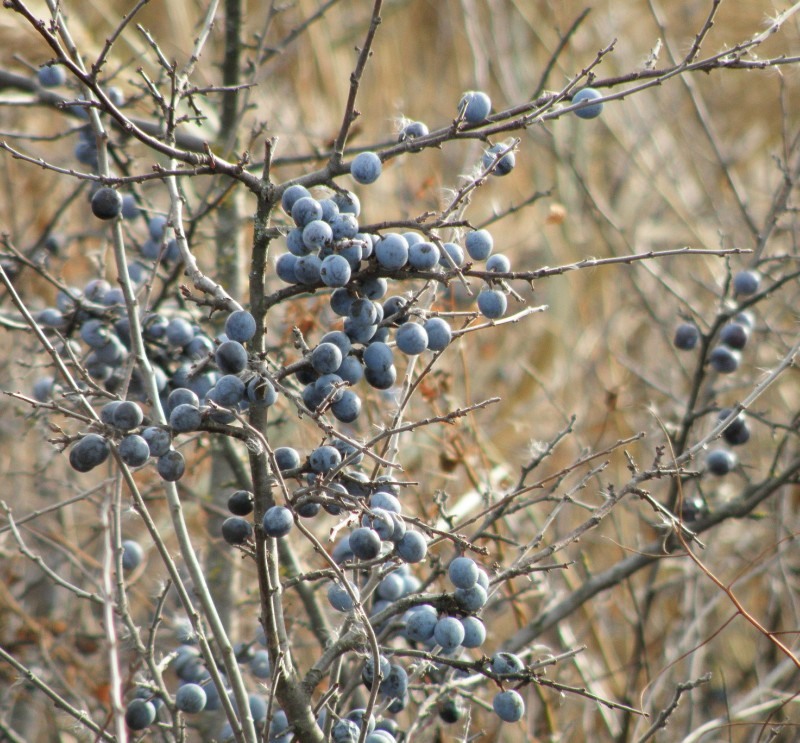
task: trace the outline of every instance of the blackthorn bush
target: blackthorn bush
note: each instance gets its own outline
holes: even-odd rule
[[[3,589],[0,593],[0,665],[5,675],[0,730],[10,740],[303,741],[574,740],[728,739],[793,738],[796,679],[798,404],[796,377],[800,136],[791,105],[797,94],[796,7],[779,13],[765,0],[731,12],[725,4],[630,2],[623,13],[606,0],[593,13],[561,3],[472,3],[467,14],[446,3],[269,3],[151,8],[9,0],[0,11],[10,37],[2,62],[4,199],[0,263],[3,390]]]

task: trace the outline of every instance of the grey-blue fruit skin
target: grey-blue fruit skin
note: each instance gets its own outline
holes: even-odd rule
[[[709,452],[706,457],[706,467],[710,473],[719,476],[724,476],[731,472],[736,465],[736,456],[731,452],[725,449],[717,449]]]
[[[338,214],[332,219],[330,223],[333,233],[333,237],[335,241],[353,239],[357,238],[359,227],[358,219],[352,214],[343,213],[345,214]]]
[[[343,612],[353,611],[354,605],[353,600],[347,590],[343,586],[338,583],[332,583],[329,587],[327,593],[328,599],[332,607],[338,611]],[[358,590],[350,583],[351,592],[358,598]]]
[[[39,84],[46,88],[57,87],[66,83],[66,74],[62,66],[50,65],[41,68],[37,71],[37,76]]]
[[[341,349],[333,343],[327,342],[322,342],[311,352],[310,359],[313,368],[321,374],[326,374],[335,373],[341,364],[343,359],[343,355]]]
[[[382,696],[390,698],[397,697],[401,697],[406,693],[408,686],[408,675],[404,668],[398,664],[392,664],[388,675],[380,685],[379,691]]]
[[[739,350],[743,349],[746,345],[749,337],[749,329],[744,325],[734,322],[725,324],[720,332],[720,342],[731,348]]]
[[[507,300],[505,295],[501,291],[489,289],[484,289],[479,293],[477,302],[478,308],[482,315],[488,319],[499,319],[505,314],[507,307]]]
[[[312,221],[321,219],[323,213],[322,208],[317,200],[312,197],[301,197],[292,205],[291,215],[297,226],[303,228]]]
[[[326,257],[322,262],[320,266],[320,276],[322,280],[327,286],[334,287],[343,287],[347,285],[350,280],[352,272],[351,265],[346,258],[339,254],[335,254]]]
[[[359,527],[350,534],[349,544],[351,549],[356,557],[365,560],[372,560],[380,554],[381,540],[378,534],[373,529],[366,527]]]
[[[734,294],[747,296],[755,294],[758,290],[760,283],[760,275],[756,271],[748,270],[744,270],[735,274],[733,281]]]
[[[248,355],[246,350],[239,342],[232,340],[227,340],[218,347],[215,353],[215,360],[220,370],[225,374],[237,374],[243,371],[247,367]]]
[[[434,351],[442,351],[448,346],[452,339],[452,330],[449,324],[444,319],[437,317],[432,317],[425,321],[423,327],[428,335],[428,349]]]
[[[246,389],[244,382],[237,376],[228,374],[221,377],[216,383],[213,389],[213,400],[220,405],[227,407],[234,406],[241,402],[245,393]]]
[[[459,606],[465,611],[470,612],[477,612],[485,605],[488,598],[486,590],[477,584],[469,588],[457,588],[454,593],[454,597]]]
[[[395,338],[398,349],[407,355],[418,355],[427,349],[428,345],[428,337],[426,332],[422,326],[416,323],[409,322],[401,326],[396,333]]]
[[[106,187],[100,187],[92,197],[91,204],[91,208],[94,215],[98,218],[104,220],[114,219],[120,215],[122,210],[122,197],[116,190]]]
[[[516,674],[520,672],[524,669],[524,665],[521,659],[515,654],[507,652],[496,652],[491,659],[491,668],[492,672],[498,675]]]
[[[351,423],[355,421],[360,414],[362,405],[361,400],[355,392],[351,390],[344,390],[340,399],[334,401],[331,405],[331,411],[338,420],[345,423]]]
[[[186,713],[193,714],[201,712],[205,707],[207,700],[207,696],[203,687],[197,684],[190,683],[179,687],[176,693],[176,708]]]
[[[395,550],[398,555],[404,562],[413,563],[419,563],[424,559],[427,553],[427,543],[424,537],[420,532],[409,530],[403,536],[401,540],[395,544]]]
[[[244,343],[252,339],[256,331],[256,323],[252,314],[246,310],[236,310],[229,315],[225,323],[225,332],[229,339]]]
[[[426,124],[420,121],[412,121],[405,125],[402,129],[399,136],[399,141],[404,141],[408,139],[412,139],[429,135],[429,129]]]
[[[394,355],[392,349],[387,344],[380,342],[373,342],[364,349],[363,358],[366,367],[374,371],[385,371],[392,367],[394,362]]]
[[[583,119],[592,119],[598,117],[602,112],[604,105],[601,101],[600,103],[588,104],[574,110],[575,115]],[[587,87],[577,92],[572,99],[572,104],[577,104],[586,101],[596,100],[602,97],[602,93],[592,88]]]
[[[227,503],[228,510],[234,515],[243,517],[249,515],[254,510],[254,496],[252,492],[245,490],[237,490],[229,496]]]
[[[267,536],[278,538],[284,537],[289,534],[294,524],[294,520],[291,512],[288,508],[281,506],[272,506],[266,511],[262,520],[262,528]]]
[[[506,145],[496,144],[489,148],[483,155],[482,164],[484,169],[493,168],[492,175],[503,176],[508,175],[513,169],[515,165],[515,153],[509,149]]]
[[[299,467],[301,463],[300,455],[294,448],[288,447],[279,447],[274,450],[274,455],[277,466],[282,471],[286,471],[295,469]]]
[[[202,425],[202,414],[198,408],[189,404],[180,404],[171,411],[169,419],[169,425],[176,433],[186,433],[199,430]]]
[[[157,470],[161,478],[167,481],[173,482],[179,480],[183,475],[185,471],[185,461],[182,454],[175,450],[171,450],[159,458],[157,462]]]
[[[500,719],[506,722],[516,722],[520,720],[524,714],[525,709],[523,700],[519,693],[513,690],[508,690],[497,693],[493,700],[493,709]]]
[[[459,110],[464,110],[464,120],[469,124],[477,125],[483,122],[487,118],[491,111],[491,101],[488,95],[481,91],[467,91],[463,95],[459,104]]]
[[[363,185],[368,185],[373,183],[379,178],[382,168],[382,164],[378,155],[373,152],[361,152],[352,160],[350,172],[353,178],[359,183]]]
[[[252,525],[244,518],[237,516],[231,516],[224,521],[221,528],[222,535],[226,542],[233,545],[237,545],[244,544],[253,533]]]
[[[383,267],[389,270],[396,270],[401,268],[407,263],[409,250],[408,244],[404,237],[397,233],[390,233],[383,236],[375,247],[374,252],[379,264]]]
[[[305,246],[311,250],[316,251],[329,244],[333,241],[333,232],[331,226],[320,218],[307,223],[303,229],[302,235]]]
[[[434,630],[434,639],[442,648],[446,652],[451,652],[459,647],[464,637],[464,629],[460,621],[454,617],[446,616],[439,619]]]
[[[295,273],[298,283],[308,285],[318,284],[321,280],[321,260],[316,254],[309,255],[298,257],[295,263]]]
[[[143,549],[139,543],[133,540],[124,540],[121,544],[123,550],[121,559],[123,570],[130,571],[136,569],[142,563],[144,555]]]
[[[142,699],[134,699],[128,704],[125,714],[125,719],[126,723],[130,729],[135,731],[144,730],[155,721],[156,713],[155,706],[149,701]]]
[[[698,328],[692,323],[682,323],[676,329],[672,344],[679,350],[690,350],[694,349],[699,341],[700,335]]]
[[[122,460],[129,466],[137,467],[146,463],[150,456],[150,450],[147,441],[141,436],[134,434],[130,434],[122,439],[119,445],[119,453]]]
[[[438,620],[435,610],[430,611],[422,610],[417,610],[409,613],[406,617],[404,632],[407,638],[416,642],[425,642],[432,637]]]
[[[479,572],[478,567],[474,560],[468,557],[457,557],[452,561],[448,567],[448,576],[452,584],[457,588],[462,588],[467,589],[477,584]]]
[[[395,366],[391,366],[387,369],[383,370],[377,370],[367,367],[364,371],[364,378],[369,385],[376,389],[383,390],[387,390],[394,386],[397,378],[397,370]]]
[[[252,674],[259,679],[269,679],[271,676],[271,669],[268,650],[260,649],[255,651],[249,663],[249,666]]]
[[[292,207],[297,200],[303,197],[310,197],[311,195],[309,191],[303,186],[295,184],[286,188],[283,193],[281,199],[281,203],[282,207],[287,214],[291,214]]]
[[[276,273],[280,279],[286,283],[291,284],[299,283],[295,271],[295,266],[297,257],[291,253],[284,253],[277,257],[275,264]]]
[[[474,260],[483,261],[487,259],[492,252],[493,246],[493,239],[491,233],[484,229],[479,229],[467,233],[465,240],[465,247],[470,257]]]
[[[470,648],[476,648],[482,646],[486,638],[486,629],[484,624],[479,618],[472,616],[467,616],[460,619],[465,632],[462,643],[463,647]]]
[[[712,349],[709,355],[709,363],[714,370],[720,373],[726,374],[735,372],[738,368],[740,361],[740,355],[738,351],[729,348],[723,345],[719,345]]]
[[[357,195],[349,191],[337,192],[330,198],[339,206],[340,213],[348,213],[352,214],[356,217],[358,217],[360,213],[360,201]]]
[[[171,437],[168,431],[160,427],[152,426],[142,430],[142,436],[148,444],[151,456],[158,457],[162,456],[169,451],[171,444]]]
[[[143,413],[138,404],[132,401],[121,401],[119,405],[114,409],[113,416],[113,423],[116,428],[126,431],[138,427],[143,422]]]
[[[411,267],[418,270],[428,270],[432,269],[438,265],[441,256],[438,247],[433,243],[425,241],[422,241],[412,244],[409,249],[408,262]]]

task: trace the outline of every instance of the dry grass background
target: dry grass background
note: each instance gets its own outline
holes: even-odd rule
[[[422,515],[435,519],[434,493],[445,492],[451,505],[471,491],[503,491],[540,442],[550,441],[574,414],[575,428],[545,465],[547,474],[642,430],[647,437],[625,448],[645,468],[682,414],[694,358],[675,353],[669,341],[678,318],[691,316],[707,328],[720,305],[728,270],[746,266],[747,256],[706,256],[577,271],[518,289],[530,304],[548,304],[548,311],[490,333],[471,334],[445,356],[426,391],[411,408],[411,417],[499,394],[502,403],[470,417],[463,426],[431,429],[402,441],[399,454]],[[780,177],[775,161],[797,129],[798,70],[794,66],[766,71],[731,71],[685,76],[608,105],[602,117],[589,123],[569,116],[523,131],[514,174],[479,188],[466,216],[478,225],[540,191],[548,195],[491,225],[496,244],[521,271],[597,257],[682,247],[754,247],[714,147],[745,194],[747,209],[761,225]],[[587,644],[587,652],[551,671],[552,677],[655,714],[668,703],[677,684],[712,670],[713,680],[684,700],[662,741],[678,740],[749,695],[753,704],[797,691],[798,673],[740,618],[718,631],[734,612],[728,600],[686,559],[672,558],[593,600],[543,639],[533,655]],[[388,1],[356,106],[362,112],[348,146],[364,147],[394,139],[400,117],[425,120],[433,130],[450,122],[463,89],[484,89],[497,110],[529,99],[563,32],[585,8],[585,3],[500,0]],[[257,122],[278,138],[276,180],[303,174],[305,165],[279,161],[325,149],[338,130],[356,46],[363,36],[372,3],[345,1],[254,74],[253,106],[240,129],[243,142]],[[798,626],[796,488],[783,490],[746,521],[731,521],[708,535],[702,558],[724,582],[733,581],[745,605],[793,647]],[[708,11],[709,3],[598,0],[552,69],[546,89],[557,90],[615,38],[615,49],[597,71],[602,78],[639,70],[659,38],[678,55],[685,53]],[[82,651],[81,640],[101,632],[97,617],[76,601],[36,604],[32,570],[4,534],[0,618],[4,645],[41,632],[52,642],[48,661],[88,698],[98,693],[99,655]],[[552,601],[657,537],[654,514],[644,503],[628,500],[598,529],[559,556],[573,567],[541,577],[503,616],[491,617],[488,653]],[[25,407],[7,398],[0,402],[0,471],[5,474],[2,498],[20,515],[81,491],[88,480],[74,477],[44,440],[50,432]],[[460,142],[390,162],[377,185],[359,189],[367,222],[406,218],[437,207],[480,157],[481,143]],[[648,724],[608,710],[580,697],[530,688],[526,728],[504,728],[478,714],[489,740],[635,740]],[[2,227],[22,251],[35,242],[76,182],[4,156],[0,169]],[[713,401],[726,405],[741,399],[790,346],[797,327],[798,288],[795,281],[769,302],[741,372],[714,389]],[[97,558],[97,496],[29,524],[29,536],[43,550],[76,555],[70,574]],[[57,229],[71,237],[68,255],[52,264],[67,282],[79,285],[110,260],[104,232],[75,208],[65,211]],[[182,0],[149,3],[138,17],[169,57],[185,63],[205,5]],[[715,51],[754,35],[778,7],[772,1],[724,1],[703,51]],[[739,474],[701,488],[713,506],[771,471],[776,430],[757,423]],[[110,1],[67,4],[70,30],[88,56],[97,52],[130,4]],[[8,10],[0,12],[0,65],[16,72],[50,59],[39,38]],[[587,517],[581,502],[597,506],[602,488],[628,480],[625,457],[616,450],[603,474],[591,479],[553,524],[547,538],[565,533]],[[4,330],[1,374],[5,390],[28,389],[43,360],[31,341]],[[136,67],[159,75],[143,37],[128,31],[118,42],[108,68],[114,83],[133,96]],[[46,107],[5,103],[0,109],[1,130],[56,135],[75,125]],[[792,724],[772,738],[756,724],[773,711],[772,722],[797,720],[797,702],[709,732],[702,741],[796,740]],[[793,371],[758,402],[758,414],[787,422],[798,409],[797,373]],[[163,580],[153,554],[148,570],[133,578],[136,616],[146,624],[154,589]],[[70,168],[75,135],[23,144],[28,151]],[[545,501],[503,524],[510,534],[531,538],[553,506]],[[268,38],[279,39],[321,4],[315,0],[298,0],[276,19]],[[218,25],[194,79],[199,86],[217,83],[222,24]],[[798,51],[798,26],[792,20],[758,51],[762,57]],[[295,321],[313,322],[316,303],[270,316],[270,334],[279,339]],[[213,222],[196,224],[195,249],[204,268],[213,272]],[[20,286],[33,309],[53,302],[52,289],[30,272]],[[769,254],[797,256],[796,225],[788,220],[770,243]],[[280,443],[300,443],[316,430],[291,416],[275,430]],[[648,587],[654,590],[642,658],[631,658]],[[186,486],[187,502],[206,498],[205,466],[200,462]],[[184,182],[190,208],[197,209],[209,181]],[[156,183],[141,189],[155,210],[166,208],[165,195]],[[132,170],[147,171],[153,154],[131,146]],[[252,628],[255,582],[244,582],[243,610]],[[261,29],[266,4],[250,4],[248,30]],[[498,540],[489,561],[504,562],[514,550]],[[202,134],[215,141],[213,95],[204,106],[211,119]],[[17,685],[3,693],[6,711],[23,692]],[[201,534],[206,513],[199,506],[192,515]],[[145,99],[134,107],[141,117],[153,114]],[[251,144],[254,159],[261,157],[262,135]],[[666,491],[667,482],[651,484],[656,499]],[[442,740],[458,740],[457,731],[442,729]],[[125,527],[136,533],[136,518],[127,513]],[[47,724],[39,740],[57,740]],[[371,422],[381,421],[379,409],[370,407]],[[307,642],[298,622],[297,643]],[[632,681],[635,660],[644,666]],[[224,549],[215,537],[207,549]]]

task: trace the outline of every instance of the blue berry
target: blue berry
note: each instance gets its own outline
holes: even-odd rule
[[[396,572],[386,575],[380,582],[376,590],[377,595],[382,599],[390,601],[394,601],[400,598],[404,595],[404,589],[405,585],[403,576]]]
[[[735,467],[737,462],[736,455],[726,449],[717,449],[709,452],[706,457],[706,467],[711,474],[718,476],[724,476],[731,472]]]
[[[329,342],[322,342],[314,349],[310,355],[310,360],[313,368],[320,374],[328,374],[335,373],[341,364],[343,359],[343,355],[339,346]]]
[[[509,273],[511,270],[511,263],[507,256],[500,254],[493,254],[487,259],[485,267],[487,271],[498,273]]]
[[[487,591],[481,586],[477,584],[469,588],[457,588],[454,593],[454,597],[460,608],[468,612],[477,612],[485,605],[488,599]]]
[[[720,342],[732,349],[742,350],[746,345],[749,337],[749,327],[735,322],[731,322],[723,326],[720,332]]]
[[[452,584],[457,588],[461,588],[468,589],[477,584],[479,571],[478,566],[472,558],[466,557],[456,557],[450,564],[448,568],[448,576]]]
[[[38,82],[42,87],[51,88],[63,85],[66,81],[66,74],[63,67],[54,65],[48,65],[39,69],[37,73]]]
[[[476,648],[482,646],[486,639],[486,629],[484,623],[478,618],[474,616],[467,616],[460,619],[464,630],[464,638],[461,643],[464,648]]]
[[[524,670],[524,664],[518,656],[512,653],[506,652],[496,652],[491,659],[491,669],[494,674],[501,675],[518,674]]]
[[[225,407],[231,407],[239,404],[245,395],[246,388],[244,383],[237,375],[228,374],[219,378],[209,395],[214,402]]]
[[[124,571],[130,571],[134,570],[140,566],[144,557],[144,553],[140,544],[133,540],[124,540],[121,545],[123,550],[121,560]]]
[[[264,514],[262,521],[262,528],[266,535],[270,537],[280,538],[289,534],[294,524],[294,520],[291,512],[288,508],[281,506],[271,506]]]
[[[94,215],[98,218],[104,220],[110,220],[116,218],[121,214],[122,206],[122,196],[114,189],[107,187],[101,187],[93,195],[91,201],[91,208]]]
[[[225,325],[225,333],[229,339],[243,343],[247,342],[252,339],[256,331],[256,323],[251,313],[245,310],[238,310],[231,313],[226,320]]]
[[[122,401],[114,408],[113,415],[113,425],[117,428],[124,431],[132,430],[142,424],[143,418],[143,413],[139,405],[132,401]]]
[[[484,154],[482,160],[483,169],[493,168],[491,172],[493,175],[502,176],[508,175],[513,169],[515,165],[515,153],[509,149],[507,145],[503,144],[496,144],[487,149]]]
[[[489,116],[491,109],[491,101],[489,97],[486,93],[479,91],[467,91],[463,95],[459,104],[459,111],[463,110],[464,114],[464,120],[469,124],[475,125],[483,122]]]
[[[424,559],[427,553],[427,543],[424,536],[419,531],[407,530],[400,541],[395,544],[395,550],[397,554],[404,562],[411,563],[419,563]]]
[[[251,523],[244,518],[237,516],[232,516],[224,520],[221,528],[222,536],[228,544],[235,545],[239,545],[243,544],[252,536],[253,530]]]
[[[469,255],[473,260],[482,261],[486,260],[492,252],[493,248],[493,239],[491,233],[484,229],[480,229],[467,233],[465,240],[465,247]]]
[[[723,432],[723,437],[727,443],[733,446],[743,445],[749,441],[751,433],[743,410],[731,422]],[[718,415],[718,421],[721,421],[728,417],[732,411],[726,408],[720,411]]]
[[[256,678],[264,680],[271,678],[271,668],[268,651],[264,649],[257,649],[253,654],[249,662],[249,667],[251,672]]]
[[[494,711],[502,721],[512,723],[521,720],[525,711],[525,706],[522,698],[519,693],[514,690],[508,690],[497,693],[494,698],[492,705]]]
[[[282,472],[299,468],[301,464],[300,456],[296,450],[290,447],[279,447],[274,450],[275,461],[280,471]]]
[[[148,445],[151,456],[156,457],[162,456],[168,452],[171,445],[171,437],[169,432],[162,428],[155,426],[145,428],[142,432],[142,436]]]
[[[281,197],[281,203],[282,207],[287,214],[291,214],[293,207],[297,200],[304,197],[311,197],[310,192],[303,186],[295,184],[286,188]]]
[[[291,211],[291,215],[297,226],[303,228],[311,222],[315,220],[321,220],[323,212],[322,208],[317,200],[309,196],[302,196],[294,202]]]
[[[356,194],[348,191],[342,191],[340,192],[336,192],[331,198],[338,206],[341,214],[348,213],[358,217],[360,213],[360,202]]]
[[[437,644],[441,646],[444,652],[448,653],[453,651],[460,646],[464,638],[464,629],[461,623],[456,617],[446,616],[438,620],[434,630],[434,639]]]
[[[419,241],[409,246],[408,261],[409,265],[414,269],[423,271],[432,269],[439,264],[440,258],[440,252],[437,246],[433,243],[425,241]]]
[[[407,613],[405,620],[404,634],[410,640],[416,642],[426,642],[432,638],[438,621],[436,610],[432,606],[422,605]]]
[[[353,611],[354,606],[354,602],[347,590],[339,582],[333,582],[329,587],[327,593],[328,600],[332,607],[338,611],[343,612]],[[348,581],[352,593],[358,598],[359,594],[358,590],[353,584]]]
[[[691,350],[695,348],[700,338],[700,334],[696,325],[692,323],[681,323],[676,329],[673,340],[673,345],[680,350]]]
[[[345,423],[352,423],[357,419],[360,413],[362,405],[361,400],[357,394],[352,390],[343,390],[340,398],[332,402],[331,407],[331,411],[336,419]]]
[[[602,112],[604,104],[601,101],[600,103],[588,104],[574,110],[576,116],[583,119],[592,119],[598,117]],[[586,87],[577,92],[572,99],[572,104],[577,104],[586,101],[591,101],[602,98],[602,93],[595,89]]]
[[[317,251],[329,244],[333,241],[333,231],[330,225],[321,219],[315,219],[306,224],[302,232],[302,237],[304,245],[311,251]]]
[[[400,233],[388,233],[381,238],[374,248],[375,255],[380,265],[384,268],[390,270],[396,270],[401,268],[408,262],[409,247],[405,238]]]
[[[146,463],[150,455],[150,449],[146,440],[141,436],[134,434],[130,434],[122,439],[119,445],[119,451],[120,457],[125,464],[133,467],[137,467]]]
[[[507,300],[505,294],[498,290],[484,289],[479,293],[477,301],[478,307],[481,314],[488,319],[499,319],[505,314],[507,307]]]
[[[758,272],[751,270],[743,270],[736,273],[733,279],[733,285],[734,293],[738,295],[748,296],[754,294],[758,291],[761,277]]]
[[[449,269],[453,266],[461,268],[464,263],[464,254],[462,248],[455,243],[450,242],[446,242],[442,244],[443,252],[438,262],[444,267]]]
[[[199,713],[205,708],[207,700],[207,696],[203,687],[197,684],[191,683],[183,685],[177,690],[175,700],[176,708],[181,711],[190,714]]]
[[[247,398],[252,405],[259,407],[268,407],[274,404],[277,400],[278,394],[271,382],[267,379],[259,376],[254,376],[248,383],[246,391],[247,393]]]
[[[236,490],[229,497],[227,503],[228,510],[234,515],[243,517],[249,515],[254,510],[254,494],[246,490]]]
[[[185,461],[183,456],[178,450],[171,450],[157,459],[157,470],[161,478],[166,481],[174,482],[180,479],[183,475],[185,471]]]
[[[408,355],[418,355],[427,349],[428,345],[428,337],[426,332],[422,325],[410,322],[401,326],[398,330],[395,337],[398,349]]]
[[[428,349],[435,351],[440,351],[446,348],[452,340],[452,330],[449,324],[443,319],[439,317],[431,317],[424,322],[423,327],[427,334],[428,338]]]
[[[302,256],[297,258],[294,265],[296,279],[299,283],[307,285],[318,284],[321,280],[321,259],[315,254]]]
[[[378,155],[373,152],[361,152],[352,160],[350,172],[353,178],[360,184],[367,185],[375,182],[381,174],[382,164]]]
[[[359,226],[357,218],[352,214],[345,213],[341,214],[337,214],[330,222],[333,233],[333,237],[335,241],[344,240],[355,240],[358,236]]]
[[[183,318],[179,317],[174,317],[167,325],[165,331],[166,341],[172,346],[178,348],[182,348],[188,344],[193,338],[195,333],[191,324]]]
[[[351,278],[352,268],[346,257],[341,254],[333,254],[328,256],[321,262],[320,269],[320,277],[326,286],[335,287],[343,287],[347,285]]]
[[[395,698],[402,697],[408,691],[408,675],[405,669],[399,664],[392,664],[388,674],[381,683],[379,688],[379,692],[383,697],[390,698]]]
[[[363,560],[370,560],[376,558],[380,552],[381,542],[380,537],[376,531],[367,527],[359,527],[350,534],[349,542],[350,548],[356,557]]]
[[[143,730],[150,726],[155,720],[156,716],[156,709],[154,704],[150,701],[142,699],[133,699],[128,705],[125,712],[125,722],[130,729],[136,731]]]
[[[202,425],[202,415],[196,406],[189,404],[178,404],[171,412],[169,418],[169,424],[172,430],[177,433],[186,433],[196,431],[200,429]]]
[[[309,457],[309,463],[313,471],[319,473],[325,473],[338,466],[341,462],[341,455],[335,447],[326,445],[317,448],[312,451]]]
[[[731,349],[724,345],[719,345],[712,349],[709,355],[709,363],[714,370],[720,373],[734,373],[738,368],[741,357],[738,351]]]
[[[366,367],[364,371],[364,377],[369,385],[376,389],[383,390],[387,390],[394,386],[397,378],[397,371],[395,366],[392,366],[384,370],[377,370]]]
[[[243,371],[247,367],[248,355],[242,344],[234,340],[228,340],[220,344],[215,353],[215,361],[220,370],[224,374],[238,374]]]
[[[402,128],[399,137],[399,141],[404,141],[408,139],[414,139],[420,137],[426,136],[430,133],[427,125],[420,121],[411,121]]]

